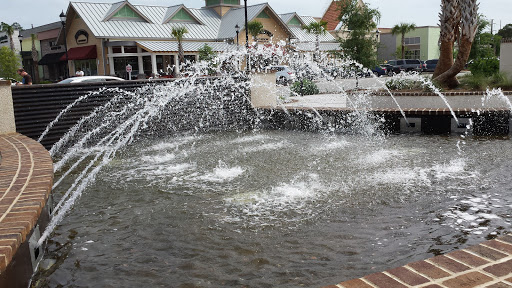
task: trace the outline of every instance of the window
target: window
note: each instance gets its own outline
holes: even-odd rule
[[[138,14],[128,6],[124,5],[113,17],[114,18],[127,18],[138,19],[142,20]]]
[[[223,0],[224,5],[225,4],[232,5],[240,5],[240,1],[238,0]]]
[[[398,60],[397,62],[396,60],[396,65],[404,65],[405,64],[403,60]]]
[[[417,49],[419,50],[413,50],[405,51],[405,58],[408,59],[420,59],[421,51],[421,50]]]
[[[124,46],[124,53],[137,53],[137,46]]]
[[[405,38],[404,41],[405,41],[405,45],[415,45],[420,44],[421,40],[420,42],[420,37],[408,37],[410,38]]]
[[[288,23],[288,25],[297,26],[301,26],[301,23],[297,17],[296,16],[292,18]]]
[[[264,11],[263,11],[256,17],[259,18],[269,19],[271,17]]]
[[[122,47],[120,46],[113,46],[112,49],[113,53],[122,53]]]
[[[207,6],[219,5],[220,4],[220,0],[207,0],[206,2]]]
[[[180,9],[171,19],[171,21],[181,22],[184,21],[191,22],[195,22],[194,18],[187,12],[183,9]]]
[[[84,76],[93,76],[98,75],[97,68],[97,63],[96,59],[90,59],[86,60],[74,60],[74,66],[76,71],[79,67],[84,73]]]

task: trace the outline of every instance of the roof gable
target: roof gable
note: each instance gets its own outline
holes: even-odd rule
[[[235,8],[231,9],[222,17],[222,21],[221,26],[219,30],[218,38],[223,39],[231,39],[236,36],[235,25],[239,25],[241,31],[245,29],[245,12],[243,7],[239,8]],[[263,11],[269,18],[274,18],[279,25],[283,28],[287,34],[293,37],[293,33],[279,15],[270,7],[268,3],[259,4],[247,7],[248,15],[248,22],[260,17]]]
[[[132,4],[125,0],[125,1],[114,3],[102,21],[118,20],[137,21],[152,23],[153,22],[149,19],[135,7]]]
[[[202,21],[195,16],[190,10],[183,5],[179,5],[177,6],[173,6],[169,7],[167,11],[163,21],[162,24],[165,24],[171,22],[181,22],[194,23],[203,25]]]
[[[283,14],[279,15],[284,22],[288,25],[295,26],[305,26],[306,24],[302,19],[297,13],[293,12],[294,13]]]

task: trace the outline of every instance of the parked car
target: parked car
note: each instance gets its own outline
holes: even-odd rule
[[[389,66],[387,65],[376,65],[372,70],[372,73],[373,71],[374,75],[379,76],[387,75],[387,70]]]
[[[266,68],[269,70],[273,70],[276,71],[276,83],[286,85],[291,83],[295,81],[296,77],[295,73],[294,73],[290,67],[282,65],[276,66],[278,65],[274,66],[270,66]]]
[[[418,59],[399,59],[395,60],[391,60],[386,63],[387,64],[391,66],[392,66],[390,70],[389,72],[388,70],[388,75],[397,74],[403,71],[407,72],[414,71],[418,72],[422,72],[421,63],[422,62]]]
[[[68,78],[59,82],[58,83],[58,84],[79,83],[90,83],[101,82],[120,81],[124,81],[124,79],[118,77],[110,76],[84,76],[80,77],[74,77]]]
[[[12,78],[0,78],[0,80],[4,80],[8,81],[7,80],[11,81],[11,86],[15,86],[18,81]]]
[[[423,71],[428,72],[434,72],[436,68],[438,61],[438,59],[433,59],[425,61],[425,67]]]

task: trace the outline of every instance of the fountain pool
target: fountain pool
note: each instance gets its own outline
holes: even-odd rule
[[[512,142],[508,139],[485,139],[452,137],[396,135],[372,140],[363,136],[283,131],[261,131],[257,132],[214,132],[138,140],[118,152],[117,156],[100,171],[95,182],[89,185],[48,241],[48,250],[41,266],[57,261],[49,270],[41,270],[33,279],[32,287],[319,287],[399,266],[483,241],[511,230],[512,212],[512,184],[509,177],[512,166]],[[74,172],[53,191],[57,200],[74,181],[78,174]]]

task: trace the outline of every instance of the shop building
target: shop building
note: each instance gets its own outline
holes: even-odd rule
[[[133,68],[132,77],[147,77],[154,73],[174,73],[178,63],[178,43],[172,35],[172,28],[185,27],[188,31],[183,38],[183,46],[186,59],[196,60],[200,49],[206,44],[215,51],[219,52],[237,48],[236,44],[245,45],[245,10],[238,0],[205,0],[205,6],[199,9],[178,5],[169,7],[161,6],[135,5],[126,0],[112,4],[102,3],[70,2],[66,14],[66,25],[59,35],[59,43],[66,41],[68,53],[59,59],[68,61],[70,75],[74,74],[77,68],[81,68],[87,75],[116,75],[127,79],[126,67],[129,63]],[[264,30],[257,38],[258,43],[278,43],[282,41],[293,47],[316,39],[315,35],[306,33],[301,27],[317,20],[312,17],[300,16],[295,13],[278,15],[267,3],[247,7],[248,21],[257,20],[263,24]],[[336,47],[334,36],[328,34],[321,36],[322,47]],[[236,26],[240,27],[237,35]],[[248,39],[252,43],[252,35]]]

